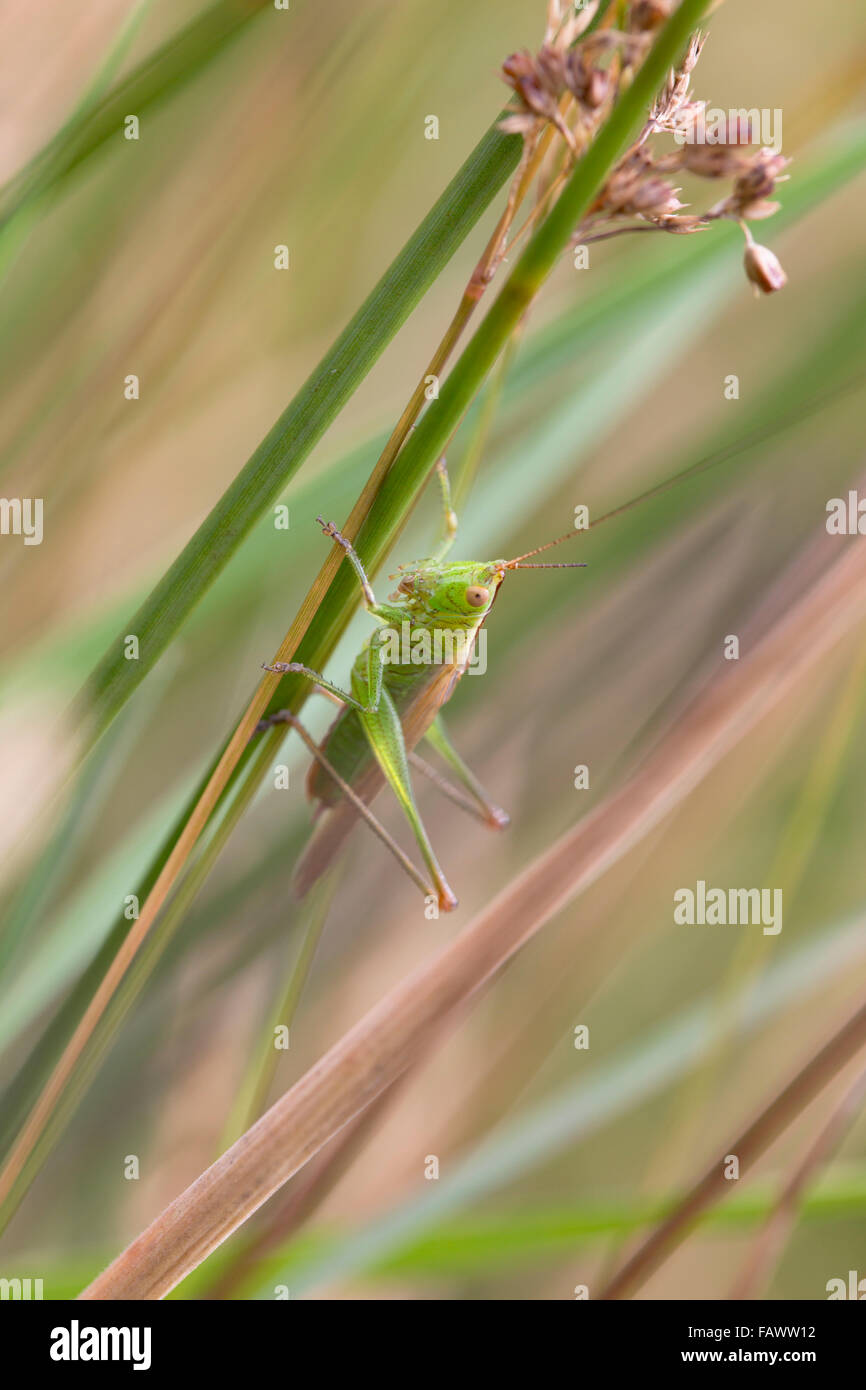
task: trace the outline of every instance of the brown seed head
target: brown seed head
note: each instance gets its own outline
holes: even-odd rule
[[[733,192],[744,206],[770,196],[775,190],[776,182],[789,162],[781,153],[777,154],[768,148],[761,148],[751,159],[749,167],[736,181]]]
[[[708,178],[725,178],[737,176],[747,170],[753,156],[748,152],[725,144],[700,144],[686,143],[680,148],[678,160],[679,166],[698,176]]]
[[[590,110],[594,110],[601,106],[607,94],[610,80],[606,72],[588,65],[578,49],[572,49],[565,55],[564,66],[564,74],[566,86],[582,106]]]
[[[547,50],[543,48],[536,59],[527,50],[510,55],[502,65],[502,77],[515,91],[528,111],[549,119],[556,111],[558,98],[564,87],[564,82],[558,81],[548,54],[553,54],[553,50]]]

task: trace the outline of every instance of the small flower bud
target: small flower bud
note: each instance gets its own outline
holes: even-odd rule
[[[753,241],[749,241],[746,246],[744,258],[744,265],[747,277],[756,287],[756,291],[768,294],[782,289],[787,284],[787,276],[774,252],[768,248]]]

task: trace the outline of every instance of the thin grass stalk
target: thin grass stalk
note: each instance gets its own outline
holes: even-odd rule
[[[760,1298],[760,1289],[769,1282],[799,1217],[807,1191],[830,1160],[861,1113],[866,1093],[866,1072],[861,1072],[842,1100],[833,1110],[829,1119],[794,1168],[771,1207],[745,1264],[731,1290],[729,1298],[734,1301]]]
[[[781,885],[787,912],[794,902],[817,843],[818,831],[838,791],[846,759],[851,756],[851,746],[862,704],[866,656],[865,647],[851,667],[834,708],[829,713],[814,755],[803,769],[803,782],[784,826],[779,846],[762,878],[764,882]],[[690,1151],[711,1111],[714,1087],[729,1060],[741,1001],[766,965],[771,938],[744,935],[720,978],[716,1003],[718,1019],[712,1047],[705,1052],[666,1127],[665,1137],[648,1169],[647,1184],[652,1187],[654,1174],[671,1175],[677,1172],[677,1156]],[[621,1263],[625,1255],[619,1251],[611,1262],[611,1271]]]
[[[301,940],[299,949],[292,943],[292,959],[287,978],[272,1007],[264,1028],[255,1041],[251,1058],[233,1104],[217,1152],[229,1146],[261,1115],[277,1068],[279,1055],[274,1043],[274,1031],[279,1026],[290,1030],[315,958],[337,882],[337,874],[335,870],[312,893],[305,908]]]
[[[852,545],[786,613],[736,669],[729,668],[695,699],[628,782],[536,860],[483,911],[463,934],[394,989],[357,1024],[238,1141],[159,1216],[81,1296],[100,1299],[163,1297],[201,1262],[350,1121],[376,1099],[418,1057],[436,1029],[479,990],[544,924],[618,861],[672,811],[723,757],[866,613],[866,554]],[[866,1009],[860,1024],[866,1041]]]
[[[0,214],[0,282],[4,279],[34,222],[40,197],[50,189],[55,169],[64,149],[68,149],[77,131],[85,125],[88,115],[95,110],[124,59],[153,0],[137,0],[132,9],[122,22],[118,31],[76,106],[57,134],[42,151],[9,182],[6,190],[0,190],[0,209],[6,199],[10,199],[11,209],[8,215]]]
[[[866,1004],[863,1004],[772,1100],[743,1132],[725,1146],[725,1153],[736,1153],[742,1168],[748,1168],[803,1110],[866,1046]],[[655,1230],[615,1275],[599,1295],[604,1300],[627,1298],[634,1294],[656,1270],[660,1268],[688,1234],[697,1218],[731,1191],[731,1183],[724,1178],[725,1154],[716,1158],[672,1212]]]

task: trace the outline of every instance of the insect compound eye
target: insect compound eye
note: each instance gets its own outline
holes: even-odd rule
[[[489,590],[482,586],[470,586],[466,589],[465,598],[467,603],[470,607],[479,608],[485,605],[489,600]]]

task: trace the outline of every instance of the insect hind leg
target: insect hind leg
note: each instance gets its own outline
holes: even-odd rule
[[[471,806],[489,828],[504,829],[511,823],[507,812],[492,802],[481,783],[456,750],[445,732],[441,717],[437,717],[426,731],[425,740],[439,753],[471,798]],[[438,777],[434,769],[420,768],[437,783],[445,793],[455,799],[448,783]]]

